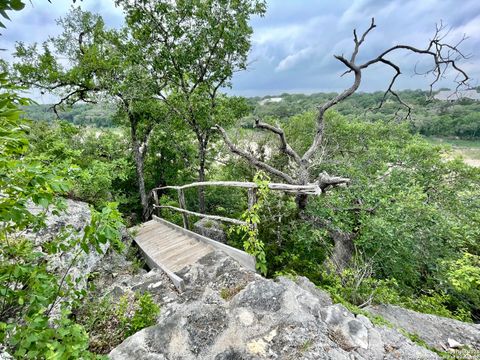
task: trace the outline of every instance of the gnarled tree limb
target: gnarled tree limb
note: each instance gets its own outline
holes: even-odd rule
[[[318,180],[318,184],[323,193],[324,192],[325,192],[327,188],[332,187],[338,186],[350,183],[351,179],[337,176],[332,176],[325,172],[325,171],[321,173],[320,174]]]
[[[235,146],[229,138],[225,130],[220,126],[216,124],[215,128],[220,131],[223,137],[224,141],[229,148],[231,152],[242,157],[248,161],[252,164],[266,171],[283,179],[290,184],[296,184],[295,180],[287,174],[271,166],[264,162],[259,160],[252,155],[245,151]]]
[[[273,126],[269,124],[261,122],[256,118],[254,127],[268,130],[278,135],[281,142],[280,149],[283,152],[293,159],[297,164],[300,164],[302,158],[293,149],[287,142],[284,131],[278,126]]]
[[[354,48],[349,59],[343,55],[335,55],[336,59],[342,63],[347,69],[341,76],[348,74],[354,74],[353,83],[348,88],[317,108],[318,112],[316,118],[316,131],[311,145],[302,156],[296,153],[287,142],[284,131],[280,128],[256,120],[255,127],[268,130],[278,135],[281,143],[280,150],[295,161],[298,166],[298,173],[293,177],[257,159],[252,155],[236,147],[228,138],[224,130],[218,127],[231,151],[243,157],[256,166],[282,178],[291,183],[295,180],[297,184],[306,184],[310,182],[311,160],[321,147],[324,140],[324,116],[326,111],[348,98],[357,91],[361,84],[363,71],[375,64],[383,64],[393,69],[394,73],[384,94],[377,108],[381,108],[390,93],[407,111],[406,117],[410,117],[411,107],[403,101],[394,88],[396,82],[402,72],[400,67],[387,57],[397,51],[405,51],[421,55],[425,55],[433,59],[433,67],[424,74],[433,74],[434,78],[430,85],[430,92],[438,81],[445,76],[447,70],[452,69],[457,72],[457,91],[460,86],[467,86],[469,78],[466,72],[458,66],[457,61],[468,57],[459,50],[459,45],[466,39],[465,35],[457,44],[451,45],[444,41],[447,34],[443,33],[445,28],[442,23],[437,27],[433,38],[429,42],[427,47],[423,49],[408,45],[395,45],[385,50],[375,57],[361,64],[357,64],[357,56],[367,36],[377,25],[372,17],[370,25],[359,37],[356,30],[353,31]],[[323,192],[330,188],[349,183],[350,179],[337,176],[332,176],[323,171],[318,177],[317,181]],[[306,205],[306,201],[301,199],[297,202],[301,208]]]

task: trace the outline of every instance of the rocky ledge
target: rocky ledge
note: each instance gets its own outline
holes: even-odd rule
[[[372,314],[379,315],[396,326],[416,335],[428,344],[427,345],[440,351],[450,351],[453,349],[462,349],[467,345],[474,349],[480,349],[480,324],[469,324],[456,320],[428,314],[424,314],[392,305],[384,304],[380,305],[370,306],[365,309]],[[478,357],[480,359],[480,353],[477,353]]]
[[[294,280],[283,277],[271,281],[241,267],[237,262],[220,252],[215,252],[204,257],[196,264],[183,270],[181,276],[185,278],[187,284],[185,293],[177,293],[163,273],[158,270],[132,277],[120,276],[104,286],[105,292],[118,294],[130,291],[149,291],[161,306],[161,313],[156,324],[135,334],[111,351],[109,357],[114,360],[135,359],[163,360],[170,359],[248,360],[255,359],[339,359],[346,360],[359,359],[441,359],[437,354],[411,341],[395,329],[385,326],[376,326],[364,315],[355,315],[339,304],[333,304],[328,294],[315,287],[308,279],[300,277]]]
[[[94,272],[98,296],[110,295],[114,297],[133,292],[149,292],[162,309],[156,324],[135,334],[111,351],[109,357],[114,360],[133,359],[157,360],[192,359],[237,360],[270,359],[332,359],[353,360],[396,359],[441,359],[438,355],[404,336],[405,330],[423,340],[428,347],[442,351],[455,352],[454,359],[480,359],[480,326],[420,313],[388,305],[369,307],[368,311],[393,323],[393,327],[374,325],[366,316],[353,314],[340,304],[333,304],[329,295],[315,287],[308,279],[301,277],[294,279],[280,277],[275,280],[266,279],[240,266],[235,260],[220,252],[211,253],[192,266],[183,269],[180,274],[186,281],[186,291],[179,293],[164,273],[157,269],[132,274],[132,264],[122,255],[111,252],[104,257],[95,253],[84,256],[70,270],[74,277]],[[69,226],[81,233],[90,216],[88,204],[67,200],[67,212],[59,216],[48,215],[46,229],[39,233],[27,232],[23,235],[32,238],[40,251],[43,244]],[[62,273],[68,266],[70,253],[61,257],[51,257],[48,262],[51,269]],[[2,352],[0,343],[0,359],[8,359],[8,354]],[[130,240],[125,231],[124,240],[127,244]]]

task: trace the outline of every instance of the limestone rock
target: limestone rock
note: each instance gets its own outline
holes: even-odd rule
[[[480,324],[470,324],[455,320],[434,315],[420,313],[407,309],[392,305],[367,306],[366,310],[374,314],[380,315],[392,323],[404,329],[409,332],[417,335],[430,346],[441,351],[445,351],[447,347],[454,348],[454,346],[449,346],[449,338],[458,343],[469,346],[480,351]]]
[[[89,205],[84,202],[66,199],[66,210],[57,215],[53,214],[51,211],[47,212],[45,220],[46,227],[37,232],[29,228],[21,235],[33,241],[39,253],[43,253],[43,245],[46,243],[59,236],[65,236],[67,240],[71,236],[82,237],[85,226],[90,222],[91,216]],[[87,254],[80,250],[79,245],[71,251],[60,252],[54,255],[44,254],[48,269],[61,277],[68,272],[77,290],[84,289],[87,284],[87,275],[91,273],[95,267],[99,265],[110,245],[103,243],[100,247],[104,253],[100,254],[93,250]],[[53,319],[59,316],[61,305],[69,303],[70,299],[64,298],[55,305],[49,318]],[[32,203],[29,206],[29,211],[34,214],[38,214],[43,211],[42,207],[37,206]],[[126,229],[123,234],[124,238],[129,238]],[[67,233],[71,235],[63,235]]]
[[[55,215],[49,212],[46,217],[46,227],[40,231],[36,232],[29,230],[25,232],[24,236],[34,241],[40,252],[42,249],[42,245],[47,242],[58,236],[69,228],[71,228],[77,232],[79,237],[83,236],[83,229],[90,221],[91,214],[88,204],[84,202],[66,199],[66,210],[58,215]],[[82,253],[76,261],[74,267],[69,267],[75,255],[76,251],[72,251],[67,253],[61,253],[55,256],[48,256],[48,265],[49,269],[62,275],[68,269],[73,279],[89,274],[98,263],[103,256],[92,250],[89,254]],[[31,204],[28,209],[34,214],[40,213],[44,208]],[[100,246],[105,253],[108,248],[108,244]]]
[[[205,218],[204,218],[194,223],[194,231],[199,234],[217,241],[222,243],[226,243],[226,234],[223,227],[223,224],[217,221]]]
[[[242,267],[235,261],[221,252],[212,252],[180,273],[186,282],[186,291],[178,294],[175,288],[166,286],[166,280],[159,279],[161,272],[156,270],[121,285],[116,280],[109,286],[109,290],[121,286],[124,291],[130,291],[134,288],[154,292],[156,301],[161,305],[161,312],[156,325],[145,329],[135,334],[111,351],[109,357],[114,360],[133,359],[212,359],[216,360],[291,359],[333,359],[337,360],[404,359],[440,359],[436,354],[413,343],[394,329],[374,326],[365,316],[356,316],[339,304],[333,305],[328,295],[314,286],[305,278],[290,279],[283,277],[273,280],[266,279]]]
[[[2,343],[0,343],[0,360],[13,360],[13,357],[7,352],[6,352],[4,347]]]

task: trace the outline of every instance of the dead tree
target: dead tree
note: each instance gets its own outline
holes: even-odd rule
[[[395,45],[382,52],[377,56],[363,63],[358,63],[357,58],[358,53],[368,34],[376,27],[373,17],[369,28],[359,37],[356,30],[353,31],[354,48],[350,58],[343,55],[335,55],[336,59],[342,63],[347,69],[341,76],[353,74],[353,84],[348,88],[322,105],[318,106],[318,111],[316,117],[316,131],[311,145],[303,155],[298,154],[288,143],[284,132],[279,126],[275,126],[256,120],[255,127],[272,132],[277,135],[280,141],[280,151],[287,156],[295,168],[295,173],[291,175],[275,168],[246,151],[238,147],[232,142],[223,128],[217,125],[216,127],[221,133],[226,144],[231,152],[243,158],[256,167],[264,170],[290,184],[303,185],[316,181],[324,193],[331,188],[350,183],[350,179],[340,176],[333,176],[324,172],[317,174],[312,173],[312,163],[313,159],[320,149],[324,140],[324,116],[326,111],[348,98],[358,90],[362,80],[363,71],[376,64],[383,64],[392,69],[394,73],[381,101],[377,108],[382,106],[389,95],[393,96],[406,110],[406,117],[410,117],[411,107],[403,101],[394,89],[395,82],[401,73],[401,67],[388,59],[388,55],[400,51],[404,51],[428,57],[433,60],[433,66],[422,75],[433,75],[433,80],[430,84],[430,94],[437,82],[445,76],[447,70],[452,69],[456,72],[457,91],[461,86],[468,86],[469,76],[456,64],[459,60],[467,58],[459,49],[459,45],[465,40],[465,36],[457,43],[453,45],[444,41],[447,34],[443,25],[437,26],[435,33],[425,49],[418,48],[408,45]],[[303,211],[307,203],[307,195],[299,194],[296,199],[298,208]]]

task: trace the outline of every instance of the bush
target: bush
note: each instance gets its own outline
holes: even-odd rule
[[[136,293],[123,295],[119,302],[109,297],[98,299],[93,298],[89,300],[75,311],[77,317],[77,321],[84,326],[90,337],[88,348],[92,352],[100,354],[107,354],[126,338],[146,327],[154,325],[160,309],[154,302],[151,295],[147,293],[142,294]]]
[[[73,229],[66,229],[56,238],[41,247],[42,253],[31,240],[22,238],[21,233],[27,228],[35,232],[45,227],[45,221],[48,211],[57,214],[65,208],[61,197],[69,190],[69,184],[60,175],[62,170],[53,165],[49,166],[28,157],[30,148],[27,135],[28,129],[28,122],[20,117],[19,105],[27,105],[28,101],[15,94],[16,88],[7,82],[5,74],[0,74],[0,185],[1,191],[0,204],[0,293],[2,301],[0,307],[0,341],[8,352],[19,358],[34,359],[62,359],[95,358],[94,354],[87,353],[88,335],[83,327],[72,320],[68,303],[78,303],[87,293],[77,286],[83,279],[74,277],[68,272],[82,252],[97,251],[101,253],[103,244],[111,243],[114,248],[121,249],[119,228],[122,224],[120,215],[115,204],[109,204],[100,213],[91,208],[92,220],[85,228],[83,236]],[[48,255],[64,256],[68,253],[72,255],[70,263],[63,274],[57,274],[48,268]],[[40,213],[32,213],[29,208],[32,203],[40,208]],[[54,320],[50,317],[55,309],[56,315]]]

